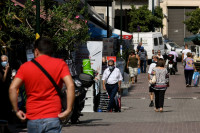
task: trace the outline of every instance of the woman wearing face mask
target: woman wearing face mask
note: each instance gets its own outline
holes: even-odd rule
[[[6,55],[2,55],[1,58],[2,74],[3,73],[2,81],[5,82],[6,81],[9,69],[8,57]]]
[[[132,84],[134,84],[134,79],[135,77],[135,82],[137,82],[138,67],[139,69],[140,67],[140,59],[138,55],[136,55],[134,50],[133,49],[130,53],[130,54],[128,58],[127,67],[129,70],[129,74],[131,78]]]
[[[118,111],[118,107],[117,109],[116,104],[114,98],[117,92],[120,91],[121,83],[121,82],[123,79],[123,78],[119,69],[114,67],[114,62],[113,60],[109,60],[108,63],[108,68],[106,69],[105,70],[102,77],[103,84],[103,88],[105,91],[106,89],[110,98],[109,104],[107,108],[107,112],[112,112],[114,107],[115,111]]]
[[[11,82],[11,75],[9,67],[8,58],[6,55],[2,55],[1,57],[1,61],[0,80],[1,87],[0,88],[0,105],[2,108],[0,112],[0,119],[3,120],[9,120],[10,122],[12,112],[10,111],[12,110],[8,94],[8,90]]]

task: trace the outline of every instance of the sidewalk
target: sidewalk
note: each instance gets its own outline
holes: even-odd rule
[[[170,76],[170,87],[167,89],[166,94],[165,104],[163,113],[155,112],[153,108],[149,106],[149,94],[148,89],[147,74],[141,74],[138,78],[138,82],[130,88],[127,96],[122,96],[122,112],[118,113],[106,113],[100,112],[88,113],[84,113],[84,116],[80,117],[80,124],[63,127],[62,133],[199,133],[200,129],[200,87],[194,87],[186,88],[185,83],[183,71],[183,68],[180,63],[178,66],[179,72],[175,75]],[[27,130],[22,130],[17,133],[25,133]]]
[[[65,127],[63,129],[63,133],[67,132],[74,133],[105,133],[109,132],[118,133],[171,133],[199,133],[200,127],[200,98],[199,100],[200,88],[198,87],[194,87],[186,88],[185,83],[183,71],[183,67],[179,64],[179,72],[175,75],[170,76],[170,86],[167,91],[166,94],[165,104],[163,113],[154,112],[153,108],[148,107],[150,101],[149,98],[148,91],[147,74],[143,74],[139,75],[138,80],[139,82],[131,87],[129,90],[129,96],[122,96],[122,107],[123,109],[121,113],[97,113],[99,112],[91,113],[84,113],[84,116],[80,118],[81,124]]]

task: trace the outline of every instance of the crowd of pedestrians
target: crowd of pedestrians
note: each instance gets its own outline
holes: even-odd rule
[[[32,127],[39,127],[37,132],[46,132],[46,130],[56,132],[61,132],[61,125],[60,120],[65,119],[69,115],[72,110],[74,99],[74,85],[67,64],[62,60],[51,57],[53,50],[51,39],[41,38],[35,42],[34,51],[35,60],[41,64],[52,76],[56,83],[60,86],[64,83],[67,87],[67,109],[61,112],[61,105],[60,99],[55,89],[46,76],[40,73],[42,72],[31,61],[27,62],[20,66],[16,75],[11,76],[11,71],[8,60],[8,56],[4,55],[1,56],[0,83],[1,83],[0,95],[0,105],[5,108],[0,111],[0,120],[5,120],[12,121],[13,114],[17,116],[20,120],[24,121],[28,119],[27,126],[30,133],[37,130]],[[149,107],[155,107],[155,112],[163,112],[165,92],[169,86],[169,77],[168,70],[166,66],[166,61],[163,57],[160,50],[158,50],[156,55],[153,55],[152,62],[149,66],[148,73],[149,90],[150,102]],[[108,64],[103,57],[103,70],[104,70],[102,79],[103,83],[103,88],[107,91],[110,98],[109,104],[107,108],[107,112],[111,112],[118,109],[116,106],[115,99],[116,93],[120,91],[121,83],[123,79],[120,71],[117,67],[116,69],[114,60],[109,60]],[[126,66],[129,71],[130,80],[132,84],[136,84],[138,79],[138,70],[140,69],[142,73],[146,73],[148,57],[147,52],[140,42],[136,50],[131,50],[127,60]],[[190,87],[192,84],[192,78],[194,71],[197,71],[194,64],[193,56],[186,43],[186,45],[182,53],[182,63],[184,66],[184,71],[186,87]],[[27,98],[26,107],[26,112],[18,108],[18,90],[23,84],[25,85]],[[172,54],[174,58],[175,70],[178,71],[177,66],[177,61],[178,55],[175,51],[174,47],[169,54]],[[10,80],[15,77],[12,82]]]
[[[156,55],[152,55],[152,62],[149,66],[148,75],[149,86],[149,90],[150,102],[149,107],[154,107],[155,105],[155,111],[158,112],[163,112],[164,101],[165,93],[167,89],[168,86],[169,88],[169,71],[168,62],[167,58],[164,59],[162,55],[160,50],[158,50]],[[138,71],[137,71],[139,67],[141,69],[141,73],[146,73],[147,56],[148,56],[144,48],[140,42],[137,47],[137,51],[136,53],[133,49],[130,53],[127,63],[127,67],[129,71],[130,81],[131,79],[132,84],[136,83],[137,79]],[[195,67],[192,53],[190,49],[188,49],[188,45],[186,44],[184,50],[183,48],[181,59],[182,57],[182,61],[184,68],[183,72],[184,71],[186,87],[190,87],[192,84],[192,77],[194,72],[197,71]],[[176,48],[172,47],[170,53],[169,51],[168,55],[173,55],[173,66],[176,72],[178,72],[177,63],[178,53],[177,55]],[[154,82],[152,81],[155,80]],[[155,104],[154,102],[155,99]]]

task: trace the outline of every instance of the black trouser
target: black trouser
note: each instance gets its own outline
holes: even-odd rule
[[[163,108],[164,103],[164,99],[165,93],[166,90],[154,90],[155,98],[155,103],[156,109],[161,108]]]
[[[187,84],[191,85],[193,73],[194,73],[194,70],[184,70],[185,78],[186,82],[186,86]]]
[[[141,73],[146,73],[146,69],[147,61],[145,60],[140,60]]]
[[[178,62],[174,62],[174,67],[176,72],[178,72],[177,63]]]
[[[117,108],[114,98],[117,92],[118,92],[118,87],[119,89],[118,84],[118,83],[114,84],[106,84],[106,89],[108,93],[110,98],[108,107],[107,108],[108,111],[113,110],[113,107],[116,111],[117,109]]]

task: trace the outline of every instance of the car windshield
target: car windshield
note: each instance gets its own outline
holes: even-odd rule
[[[181,47],[177,44],[173,42],[171,42],[168,44],[172,47],[178,48]]]

